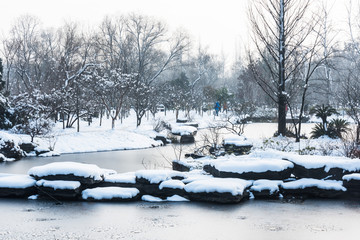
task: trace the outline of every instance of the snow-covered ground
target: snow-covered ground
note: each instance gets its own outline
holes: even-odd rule
[[[153,130],[155,125],[161,120],[172,125],[173,129],[182,128],[181,124],[176,124],[174,111],[167,111],[166,114],[162,112],[156,114],[155,119],[151,114],[144,117],[140,127],[136,128],[136,118],[134,112],[131,112],[129,117],[123,119],[122,123],[117,119],[114,130],[111,129],[111,119],[103,118],[101,127],[99,124],[100,120],[94,118],[90,127],[86,121],[80,121],[80,132],[76,132],[76,127],[66,129],[62,129],[62,123],[58,122],[55,126],[51,135],[47,137],[35,137],[35,142],[39,145],[38,150],[45,149],[52,149],[52,152],[43,154],[43,156],[48,156],[67,153],[78,153],[104,151],[137,149],[154,147],[161,145],[161,141],[154,141],[155,135],[166,135],[166,131],[158,133]],[[274,149],[287,152],[299,152],[303,154],[329,155],[344,156],[343,143],[339,140],[334,140],[326,137],[318,139],[309,139],[301,140],[301,143],[295,143],[293,139],[279,137],[275,138],[272,137],[277,128],[277,123],[250,123],[245,126],[244,135],[247,139],[247,143],[253,144],[255,149]],[[192,122],[198,123],[200,129],[206,128],[210,126],[224,124],[225,113],[220,113],[218,117],[214,117],[209,111],[200,115],[194,112],[189,113]],[[0,139],[4,140],[8,138],[13,139],[15,143],[30,142],[30,135],[13,134],[8,131],[0,131]],[[309,137],[311,130],[314,126],[314,123],[302,124],[303,133]],[[181,113],[180,118],[185,118],[184,113]],[[227,137],[225,133],[221,138]],[[312,119],[314,122],[318,119]]]

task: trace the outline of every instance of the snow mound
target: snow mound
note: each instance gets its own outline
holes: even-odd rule
[[[134,184],[136,183],[136,179],[135,172],[129,172],[125,173],[121,173],[117,174],[107,175],[104,177],[104,182],[117,183],[129,183]]]
[[[97,181],[101,181],[103,178],[103,176],[106,172],[106,170],[102,169],[97,166],[93,164],[86,164],[74,162],[54,162],[46,165],[34,167],[29,170],[28,174],[37,178],[41,178],[46,176],[67,175],[72,175],[87,178],[91,178]]]
[[[291,154],[293,155],[288,155],[287,154],[286,159],[298,165],[300,165],[308,169],[320,168],[324,168],[325,172],[329,172],[330,169],[334,168],[338,168],[351,172],[360,171],[360,160],[358,159],[352,159],[344,157],[321,156],[313,155],[299,155]]]
[[[141,199],[143,200],[141,201],[152,202],[165,202],[167,201],[172,202],[176,202],[189,201],[189,200],[185,198],[178,195],[174,195],[166,198],[167,199],[161,199],[161,198],[149,195],[143,195]]]
[[[171,129],[172,134],[177,135],[183,136],[186,135],[194,135],[197,130],[197,128],[190,126],[183,126],[175,125],[173,126],[172,127],[172,131]]]
[[[80,187],[81,186],[80,182],[76,181],[65,181],[59,180],[51,181],[42,179],[38,181],[37,180],[36,185],[39,187],[44,187],[51,188],[55,190],[61,189],[62,190],[74,190]]]
[[[136,197],[139,193],[139,190],[135,188],[131,188],[113,187],[97,187],[99,188],[87,189],[82,192],[82,198],[85,200],[91,199],[98,200],[104,200],[121,199],[125,200],[128,199],[132,199]]]
[[[278,191],[279,191],[279,186],[284,182],[275,180],[270,180],[260,179],[262,180],[257,180],[253,182],[253,184],[250,189],[252,191],[260,192],[266,190],[267,190],[272,194]]]
[[[242,146],[248,146],[253,144],[249,141],[248,141],[246,137],[233,134],[234,135],[232,135],[225,137],[223,141],[224,145],[233,145],[241,147]]]
[[[253,172],[258,173],[269,171],[273,171],[275,172],[282,171],[286,169],[294,167],[293,163],[285,160],[268,158],[264,159],[260,158],[253,158],[245,156],[231,156],[227,157],[221,157],[214,161],[209,161],[205,163],[217,169],[217,170],[226,172],[241,173]]]
[[[354,173],[352,174],[344,175],[342,179],[344,180],[342,181],[348,181],[355,180],[360,181],[360,173]]]
[[[307,178],[303,178],[295,181],[287,182],[280,185],[284,189],[303,189],[307,188],[314,187],[321,189],[327,190],[346,191],[346,190],[345,186],[344,188],[341,181],[327,180],[323,180]]]
[[[178,180],[165,180],[167,181],[163,181],[159,186],[159,189],[162,190],[164,188],[179,189],[183,189],[185,185],[182,181]]]
[[[224,178],[214,178],[210,179],[196,180],[184,186],[185,191],[191,193],[210,193],[214,192],[223,193],[231,193],[233,196],[238,195],[242,195],[246,188],[251,187],[252,183],[253,182],[240,179],[230,178],[222,179]]]
[[[33,178],[27,175],[9,175],[1,177],[0,178],[0,188],[11,188],[22,189],[31,187],[35,186],[36,180]]]
[[[185,174],[181,172],[170,170],[140,170],[136,172],[135,173],[137,179],[141,179],[141,178],[145,179],[152,184],[158,184],[163,181],[169,180],[175,177],[184,178],[185,176]]]

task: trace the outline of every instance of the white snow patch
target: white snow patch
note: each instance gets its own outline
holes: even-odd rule
[[[27,175],[10,175],[6,176],[0,177],[0,188],[16,188],[20,189],[35,186],[36,180],[33,178]]]
[[[104,178],[104,182],[117,183],[129,183],[134,184],[136,183],[136,179],[135,172],[128,172],[126,173],[122,173],[110,175],[106,175]]]
[[[166,200],[161,199],[161,198],[149,195],[143,195],[141,198],[142,201],[153,202],[162,202]]]
[[[257,172],[255,173],[270,171],[282,171],[286,169],[294,167],[293,163],[285,160],[266,158],[265,159],[259,158],[253,158],[245,156],[235,156],[233,155],[221,157],[216,160],[205,162],[214,167],[218,170],[221,171],[239,173],[239,174],[247,172]]]
[[[135,171],[136,178],[143,178],[147,180],[152,184],[157,184],[163,181],[169,180],[173,177],[185,177],[185,174],[181,172],[170,170],[140,170],[136,172]]]
[[[52,175],[67,175],[72,174],[76,176],[88,178],[94,178],[94,180],[102,180],[104,175],[106,171],[93,164],[86,164],[74,162],[54,162],[46,165],[34,167],[29,170],[28,174],[33,176],[42,177]]]
[[[170,197],[167,197],[166,201],[167,199],[167,201],[178,202],[185,201],[189,201],[189,200],[185,198],[178,195],[174,195]]]
[[[39,196],[40,195],[32,195],[28,197],[28,200],[37,200]]]
[[[171,131],[173,134],[182,136],[187,135],[194,135],[194,134],[197,130],[198,129],[192,126],[186,126],[176,125],[172,125],[172,129]]]
[[[185,185],[182,181],[178,180],[165,180],[167,181],[163,181],[159,186],[159,189],[162,190],[163,188],[178,189],[183,189]]]
[[[114,198],[129,199],[133,198],[139,194],[139,190],[135,188],[131,188],[113,187],[98,187],[91,189],[87,189],[82,192],[82,198],[86,200],[87,199],[91,198],[97,200],[110,200]]]
[[[308,178],[305,178],[294,181],[288,182],[281,184],[282,188],[287,189],[302,189],[312,187],[316,187],[320,189],[330,190],[345,191],[346,191],[346,188],[342,186],[342,181],[326,180],[321,180]]]
[[[253,144],[249,141],[248,141],[246,137],[233,134],[232,135],[225,137],[223,141],[224,144],[229,144],[241,147],[242,146],[248,146]]]
[[[360,181],[360,173],[352,173],[354,174],[350,174],[344,175],[342,179],[345,181],[357,180]]]
[[[262,180],[257,180],[253,182],[253,184],[250,189],[252,191],[260,192],[265,190],[269,190],[271,194],[275,192],[279,191],[279,184],[280,186],[283,182],[282,181],[272,180],[260,179]]]
[[[352,172],[356,171],[360,171],[360,159],[352,159],[344,157],[323,156],[311,155],[299,155],[291,154],[293,155],[289,155],[285,158],[290,161],[302,166],[308,169],[320,168],[325,167],[324,171],[328,172],[330,169],[334,168],[338,168]]]
[[[55,190],[59,189],[64,190],[74,190],[80,187],[80,182],[76,181],[65,181],[59,180],[51,181],[42,179],[38,181],[37,180],[36,185],[40,187],[45,187],[52,188]]]
[[[226,193],[226,192],[230,193],[235,196],[236,195],[242,195],[245,189],[251,186],[253,182],[240,179],[230,178],[213,178],[211,179],[197,180],[190,183],[186,185],[185,186],[184,188],[186,192],[198,193],[204,192],[209,193],[215,192],[222,193]]]

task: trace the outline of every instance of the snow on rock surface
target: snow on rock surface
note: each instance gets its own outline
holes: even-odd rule
[[[294,167],[293,163],[285,160],[275,159],[250,158],[246,156],[239,156],[241,157],[233,156],[228,157],[221,157],[214,161],[209,161],[206,163],[214,167],[218,170],[221,171],[238,173],[253,172],[257,173],[269,171],[282,171],[286,169]]]
[[[158,184],[163,181],[169,180],[173,178],[184,178],[185,176],[185,174],[181,172],[170,170],[140,170],[135,172],[136,177],[137,181],[141,179],[145,179],[146,180],[151,184]]]
[[[229,144],[237,146],[248,146],[253,144],[249,141],[248,141],[246,137],[233,134],[232,135],[225,137],[223,141],[224,145]]]
[[[130,200],[137,197],[139,193],[139,190],[135,188],[110,187],[109,187],[97,187],[99,188],[87,189],[82,192],[82,198],[85,200],[97,200],[101,201],[108,200],[112,200],[116,199],[123,200]]]
[[[285,158],[290,161],[298,165],[300,165],[308,169],[319,168],[323,168],[323,166],[326,172],[333,168],[339,168],[351,172],[360,171],[360,159],[352,159],[344,157],[321,156],[315,155],[304,155],[288,154]]]
[[[141,198],[142,201],[151,202],[162,202],[166,200],[161,199],[161,198],[149,195],[143,195]]]
[[[251,186],[252,185],[252,181],[248,181],[240,179],[229,178],[225,179],[221,178],[210,178],[212,179],[208,179],[196,180],[184,186],[185,191],[189,193],[210,193],[214,192],[221,193],[230,193],[235,196],[236,195],[241,195],[244,193],[245,189]]]
[[[342,179],[344,180],[342,181],[349,181],[353,180],[360,181],[360,173],[352,173],[354,174],[350,174],[344,175]]]
[[[259,192],[266,190],[268,190],[270,193],[271,194],[275,192],[279,191],[279,186],[284,182],[275,180],[270,180],[260,179],[262,180],[257,180],[253,182],[253,184],[250,189],[250,191],[254,191]]]
[[[135,172],[129,172],[125,173],[121,173],[117,174],[107,175],[104,177],[104,182],[117,183],[129,183],[134,184],[136,183],[136,179]]]
[[[27,175],[9,175],[1,177],[0,178],[0,188],[13,188],[20,189],[27,188],[35,186],[36,180],[33,178]]]
[[[86,178],[90,178],[96,181],[101,181],[103,178],[103,176],[106,172],[106,170],[102,169],[97,166],[93,164],[86,164],[74,162],[56,162],[48,164],[31,168],[28,172],[29,175],[33,176],[38,179],[48,177],[59,175],[73,175],[79,177]],[[60,180],[62,179],[57,179]]]
[[[178,180],[165,180],[167,181],[163,181],[159,186],[159,189],[162,190],[164,188],[179,189],[183,189],[185,185],[182,181]]]
[[[341,181],[327,180],[311,179],[307,178],[303,178],[295,181],[287,182],[280,185],[284,189],[302,189],[306,188],[315,187],[321,189],[327,190],[346,191],[346,188],[342,186],[342,182]]]
[[[143,195],[141,199],[144,201],[151,202],[167,202],[165,201],[174,202],[178,202],[189,201],[189,200],[185,198],[178,195],[174,195],[166,198],[167,199],[161,199],[161,198],[149,195]]]
[[[183,136],[186,135],[194,135],[194,134],[197,130],[197,128],[190,126],[173,125],[171,130],[172,134],[177,135]]]
[[[44,187],[51,188],[55,190],[59,190],[57,189],[64,190],[73,190],[79,188],[81,185],[79,181],[65,181],[59,180],[51,181],[42,179],[38,181],[37,180],[36,185],[39,187]]]

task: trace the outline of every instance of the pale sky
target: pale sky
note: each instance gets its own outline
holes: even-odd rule
[[[195,43],[201,42],[202,46],[209,48],[209,52],[217,54],[224,54],[228,60],[233,61],[236,52],[240,52],[249,40],[248,25],[246,12],[248,0],[55,0],[8,0],[1,3],[0,22],[0,34],[6,34],[16,18],[22,15],[27,14],[37,16],[41,21],[45,27],[58,27],[65,21],[71,20],[86,25],[97,26],[104,16],[109,15],[125,14],[133,12],[143,14],[154,17],[167,23],[171,31],[180,28],[186,29]],[[345,21],[346,13],[346,9],[344,4],[350,0],[324,0],[335,3],[331,13],[336,22]]]

